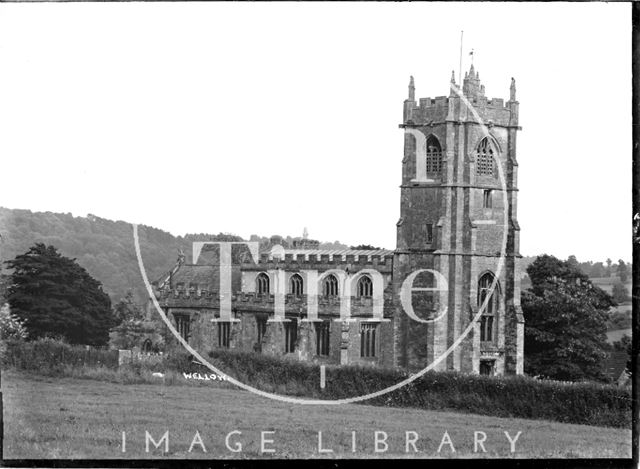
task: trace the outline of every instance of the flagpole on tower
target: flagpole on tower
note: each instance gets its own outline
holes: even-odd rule
[[[461,34],[460,53],[459,72],[459,79],[458,86],[461,86],[462,82],[461,74],[462,70],[462,60],[463,40],[463,30],[461,30]]]

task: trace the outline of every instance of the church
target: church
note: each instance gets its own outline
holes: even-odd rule
[[[321,250],[318,242],[301,237],[288,244],[276,237],[258,252],[252,252],[251,243],[235,243],[224,248],[217,242],[194,242],[191,264],[181,255],[173,269],[154,284],[154,294],[177,331],[192,347],[203,354],[220,347],[330,365],[364,365],[417,370],[435,362],[434,369],[494,375],[523,373],[524,320],[520,305],[519,228],[517,220],[517,176],[516,141],[519,105],[516,99],[515,80],[511,79],[509,100],[488,97],[472,64],[459,89],[452,72],[449,95],[416,100],[414,78],[410,79],[408,95],[403,104],[404,149],[401,164],[400,206],[396,250]]]

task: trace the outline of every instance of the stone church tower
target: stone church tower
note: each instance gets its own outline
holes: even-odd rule
[[[402,161],[401,214],[397,226],[397,246],[394,256],[393,288],[395,299],[400,297],[402,285],[411,273],[423,269],[414,279],[411,296],[416,315],[427,322],[417,322],[404,313],[401,303],[396,301],[395,354],[397,365],[416,369],[424,367],[452,348],[447,357],[436,364],[435,369],[487,374],[521,374],[523,370],[523,344],[524,322],[520,305],[519,226],[517,220],[517,179],[516,138],[519,128],[515,83],[512,78],[509,100],[487,98],[479,77],[472,64],[460,91],[452,72],[450,96],[416,99],[413,76],[410,81],[408,99],[404,100],[403,123],[399,126],[405,130],[404,157]],[[470,332],[459,344],[453,347],[456,340],[469,326]],[[475,325],[470,325],[484,303],[482,313]]]

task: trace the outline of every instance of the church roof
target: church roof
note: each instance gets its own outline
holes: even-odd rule
[[[186,290],[191,284],[197,284],[199,289],[215,292],[219,290],[220,274],[218,264],[185,264],[178,262],[171,272],[172,273],[165,274],[153,284],[162,289],[170,280],[174,289],[181,282]],[[333,259],[337,256],[342,256],[342,260],[346,262],[346,256],[366,256],[368,262],[372,261],[372,256],[378,256],[382,258],[393,255],[394,251],[383,249],[370,249],[366,250],[362,249],[284,249],[284,255],[290,254],[295,258],[299,255],[305,255],[305,260],[309,260],[309,255],[316,255],[316,260],[320,261],[321,256],[328,255]],[[271,253],[267,251],[262,254]]]
[[[204,289],[210,291],[217,291],[219,288],[219,266],[215,265],[199,265],[187,264],[182,266],[172,275],[172,283],[175,287],[178,283],[183,283],[185,288],[189,288],[190,283],[198,284],[199,289]]]

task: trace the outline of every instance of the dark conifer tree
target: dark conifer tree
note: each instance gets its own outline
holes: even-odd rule
[[[77,264],[75,260],[62,256],[55,247],[37,243],[25,253],[6,263],[9,268],[13,270],[8,291],[8,300],[13,314],[26,321],[25,325],[31,339],[48,336],[62,338],[72,344],[105,345],[109,338],[109,329],[115,325],[109,296],[103,292],[101,283],[90,276],[85,269]]]

